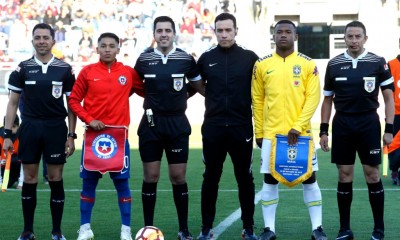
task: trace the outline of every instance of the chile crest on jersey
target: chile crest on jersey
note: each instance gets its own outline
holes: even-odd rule
[[[124,76],[122,75],[120,76],[119,76],[118,80],[120,84],[124,86],[126,84],[127,80],[128,79]]]

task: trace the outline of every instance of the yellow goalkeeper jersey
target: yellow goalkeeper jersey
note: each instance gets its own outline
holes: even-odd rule
[[[255,130],[255,134],[256,138],[261,138],[272,139],[277,134],[287,135],[290,129],[294,129],[302,133],[300,135],[312,136],[310,119],[311,119],[320,101],[320,84],[317,66],[313,60],[305,55],[298,52],[295,52],[285,58],[281,57],[275,53],[269,55],[261,59],[256,62],[253,70],[252,85],[252,99]]]

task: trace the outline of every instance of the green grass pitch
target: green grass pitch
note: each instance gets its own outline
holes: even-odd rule
[[[308,212],[303,201],[301,185],[290,189],[280,184],[280,200],[277,211],[276,228],[278,239],[283,240],[310,239],[311,227]],[[93,212],[91,225],[97,240],[119,239],[120,229],[120,220],[116,192],[107,173],[100,182],[97,189],[96,202]],[[339,225],[336,199],[337,171],[335,165],[331,164],[329,154],[318,151],[319,163],[320,170],[317,175],[323,198],[323,224],[329,239],[335,239]],[[66,200],[63,221],[63,232],[67,239],[76,239],[79,226],[79,199],[81,184],[79,173],[80,151],[76,151],[65,166],[64,178],[66,194]],[[155,225],[162,230],[167,240],[176,239],[177,230],[177,217],[166,167],[166,160],[163,159],[161,178],[158,187],[158,194],[155,218]],[[357,239],[369,239],[373,227],[372,216],[369,204],[365,181],[358,162],[354,183],[354,197],[352,207],[352,228]],[[22,230],[23,224],[19,190],[10,189],[4,193],[0,193],[0,240],[7,240],[16,239]],[[202,178],[203,166],[200,149],[191,149],[187,175],[190,194],[190,203],[189,222],[190,230],[194,236],[198,235],[201,226],[200,203],[200,193]],[[237,189],[229,156],[225,163],[217,205],[216,226],[238,209]],[[130,184],[132,191],[132,228],[133,234],[143,226],[141,200],[142,166],[137,148],[131,150],[131,175]],[[386,239],[391,240],[400,239],[400,234],[397,219],[400,208],[400,187],[392,185],[389,177],[383,179],[386,197],[385,209]],[[35,232],[38,239],[50,239],[51,219],[49,211],[49,188],[40,181],[38,185],[38,198],[35,219]],[[241,222],[239,218],[218,237],[223,240],[240,239],[241,227]],[[260,151],[255,148],[254,155],[253,169],[257,193],[262,188],[262,176],[259,172]],[[264,226],[259,202],[255,212],[255,230],[258,235]]]

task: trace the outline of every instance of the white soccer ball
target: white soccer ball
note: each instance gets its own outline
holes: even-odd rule
[[[136,233],[135,240],[164,240],[164,236],[160,229],[156,228],[158,227],[150,226],[146,226],[142,228]]]

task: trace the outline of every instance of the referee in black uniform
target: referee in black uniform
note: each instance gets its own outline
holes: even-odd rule
[[[142,200],[145,226],[153,225],[154,212],[156,200],[156,191],[160,173],[161,158],[165,150],[168,163],[169,177],[172,184],[174,200],[178,215],[179,226],[178,239],[193,239],[188,229],[188,188],[185,175],[188,156],[189,135],[191,134],[191,127],[185,114],[188,94],[186,80],[187,78],[196,89],[201,79],[199,72],[193,57],[179,48],[174,47],[173,43],[175,39],[175,24],[171,18],[166,16],[159,16],[154,21],[154,38],[158,47],[149,49],[140,55],[135,65],[135,69],[144,82],[145,86],[144,108],[145,112],[138,129],[140,155],[143,163],[144,177],[142,188]]]
[[[75,148],[74,143],[75,135],[76,116],[70,111],[65,109],[63,95],[69,96],[76,78],[70,65],[52,56],[51,50],[55,43],[54,36],[54,30],[48,24],[40,23],[33,28],[32,42],[35,52],[33,57],[20,63],[15,71],[10,75],[9,84],[10,95],[7,107],[3,150],[12,152],[13,146],[11,139],[11,127],[15,119],[21,92],[24,91],[24,109],[22,116],[24,120],[20,126],[19,145],[19,157],[22,161],[24,172],[24,181],[21,195],[24,220],[24,228],[19,240],[30,240],[35,239],[33,227],[34,216],[37,198],[36,193],[38,178],[39,163],[42,155],[48,167],[49,186],[51,190],[50,205],[53,227],[51,232],[53,240],[65,240],[61,232],[61,223],[65,199],[62,174],[66,158],[73,154]],[[68,116],[69,132],[64,120]]]
[[[320,142],[322,150],[329,151],[328,142],[328,134],[329,122],[333,101],[335,105],[336,112],[332,124],[332,144],[331,161],[336,164],[339,172],[337,191],[337,197],[340,220],[340,227],[337,239],[343,240],[353,239],[354,235],[350,227],[350,212],[353,193],[352,186],[356,153],[358,153],[363,169],[368,188],[369,198],[374,220],[374,228],[372,233],[371,240],[384,239],[384,191],[379,172],[379,166],[381,162],[381,134],[380,121],[377,111],[379,104],[378,99],[379,89],[381,89],[385,105],[385,119],[386,123],[383,138],[383,145],[389,145],[393,139],[394,104],[393,95],[393,80],[385,59],[367,51],[364,47],[367,37],[365,26],[360,21],[353,21],[346,25],[344,38],[347,46],[347,51],[330,60],[328,64],[325,77],[324,96],[321,113]]]
[[[223,164],[227,155],[230,155],[234,168],[234,172],[238,186],[240,207],[242,211],[243,230],[242,235],[243,239],[256,239],[253,230],[253,224],[255,188],[253,181],[252,168],[253,138],[253,132],[251,102],[251,82],[254,63],[258,60],[258,56],[253,52],[237,44],[235,40],[238,30],[235,17],[228,13],[222,13],[215,18],[215,29],[218,45],[209,49],[200,56],[198,63],[202,78],[206,81],[205,100],[205,113],[202,131],[204,171],[201,197],[202,229],[198,239],[208,239],[213,236],[212,228],[215,217],[219,183],[223,169]]]

